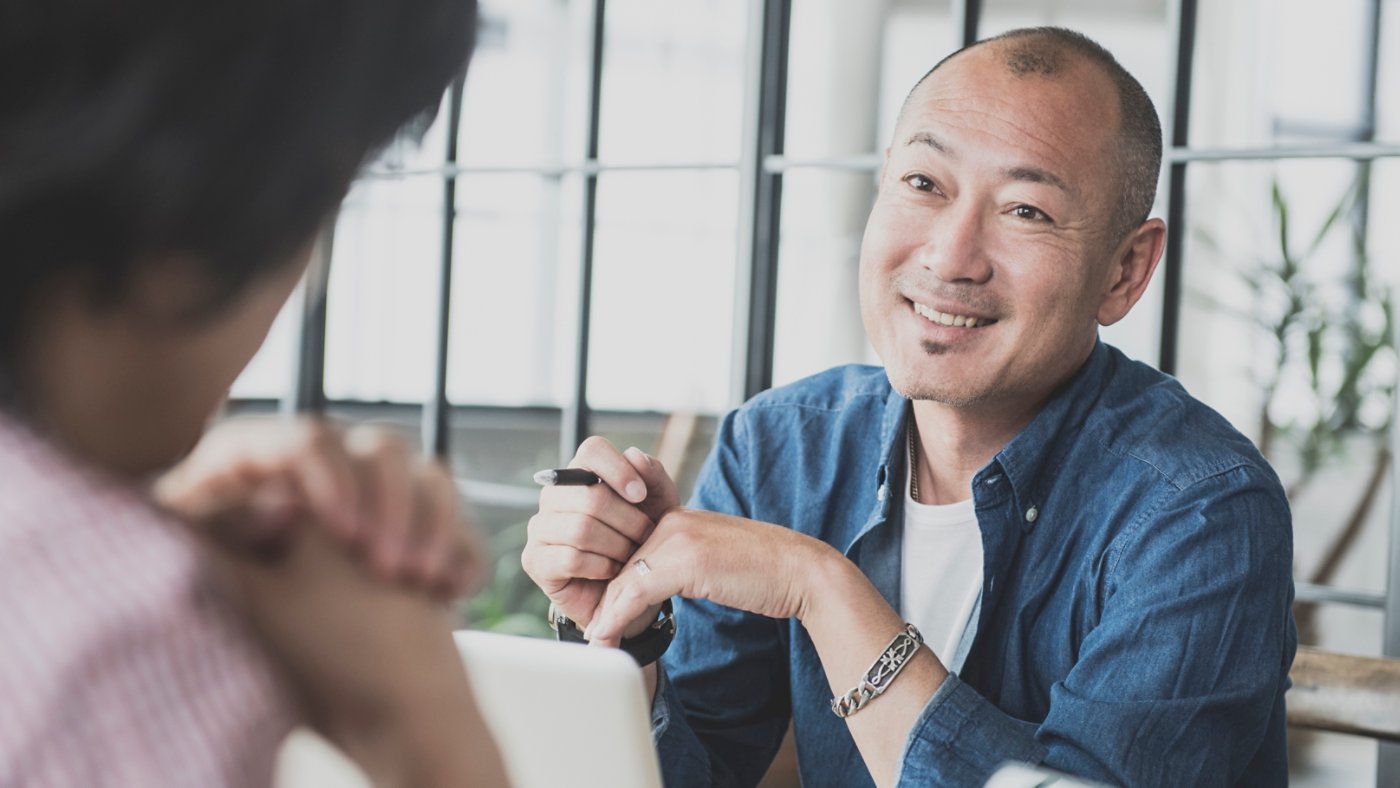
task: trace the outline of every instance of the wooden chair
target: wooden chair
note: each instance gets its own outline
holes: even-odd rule
[[[1294,685],[1287,695],[1288,723],[1294,727],[1352,734],[1390,742],[1400,742],[1400,659],[1353,656],[1308,648],[1299,648],[1290,673]]]

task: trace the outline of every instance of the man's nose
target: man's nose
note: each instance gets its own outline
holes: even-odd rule
[[[972,205],[955,205],[940,213],[929,225],[923,242],[917,254],[917,261],[941,280],[947,282],[984,282],[991,276],[992,268],[987,252],[986,223],[980,212]]]

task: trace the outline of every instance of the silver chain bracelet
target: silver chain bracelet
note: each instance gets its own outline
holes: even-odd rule
[[[905,628],[894,637],[867,671],[860,684],[843,694],[831,699],[832,712],[842,718],[848,717],[861,709],[874,698],[885,692],[923,643],[922,636],[913,624],[906,624]]]

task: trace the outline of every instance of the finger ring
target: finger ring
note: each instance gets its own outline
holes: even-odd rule
[[[637,573],[643,576],[650,574],[652,570],[651,569],[644,559],[639,559],[632,564]]]

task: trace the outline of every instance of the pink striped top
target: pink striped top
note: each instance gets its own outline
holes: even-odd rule
[[[195,545],[179,524],[158,512],[138,490],[84,470],[10,418],[0,414],[0,786],[265,786],[270,783],[275,752],[295,720],[267,663],[209,581]]]

